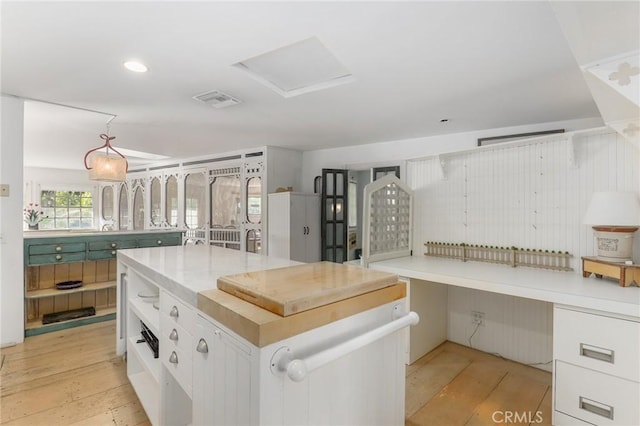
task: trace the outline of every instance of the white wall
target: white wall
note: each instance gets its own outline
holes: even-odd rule
[[[23,158],[23,102],[16,98],[2,96],[0,110],[0,183],[10,185],[10,197],[0,197],[0,346],[7,346],[22,342],[24,338],[24,323],[23,242],[22,226],[23,192],[23,176],[22,172]]]
[[[477,138],[524,133],[562,128],[569,131],[599,127],[604,125],[600,117],[588,119],[563,121],[505,128],[482,130],[470,132],[427,137],[329,149],[310,151],[303,152],[302,177],[302,192],[313,192],[313,180],[315,176],[321,175],[322,168],[347,168],[361,171],[361,165],[397,165],[402,161],[419,158],[442,153],[469,149],[477,146]]]
[[[558,274],[581,274],[580,256],[595,255],[594,239],[591,227],[581,222],[593,191],[640,191],[640,151],[638,145],[610,130],[574,138],[573,148],[568,140],[558,137],[523,145],[496,145],[490,149],[470,151],[446,156],[443,178],[440,159],[436,157],[407,162],[407,181],[415,191],[414,254],[420,257],[425,241],[477,244],[571,252],[573,272],[558,272]],[[448,293],[447,339],[467,346],[472,335],[471,346],[525,363],[545,363],[552,359],[552,306],[547,303],[450,286]],[[471,311],[485,312],[485,325],[476,330],[471,321]],[[635,262],[640,261],[640,237],[636,237],[634,251]],[[602,285],[618,285],[614,281],[603,280]],[[550,371],[550,363],[540,367]]]
[[[25,190],[24,197],[26,203],[33,202],[39,202],[39,194],[41,189],[51,189],[66,188],[83,189],[89,191],[94,191],[94,197],[97,193],[98,187],[96,181],[89,180],[87,170],[73,170],[65,169],[45,168],[25,167],[23,172]]]
[[[444,167],[446,178],[441,177],[441,158],[434,157],[427,159],[407,162],[407,182],[415,191],[415,205],[414,252],[422,252],[422,244],[427,241],[491,245],[568,252],[573,255],[571,265],[577,274],[581,268],[580,257],[595,255],[594,239],[591,227],[581,222],[594,191],[639,191],[640,158],[638,144],[630,141],[610,129],[595,134],[575,137],[573,145],[561,136],[525,145],[496,145],[489,150],[476,150],[447,156]],[[640,238],[636,238],[635,262],[640,261]],[[575,164],[569,159],[575,156]]]

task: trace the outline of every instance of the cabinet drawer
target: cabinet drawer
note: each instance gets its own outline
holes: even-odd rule
[[[136,240],[113,240],[111,241],[97,241],[89,242],[89,251],[100,250],[122,249],[127,248],[136,248]]]
[[[195,312],[187,305],[171,295],[163,291],[160,297],[160,310],[161,316],[168,318],[170,324],[177,324],[186,330],[193,331],[195,324]]]
[[[173,376],[191,399],[192,395],[192,390],[193,386],[192,379],[192,366],[193,364],[191,351],[184,352],[177,348],[162,344],[167,340],[163,339],[160,345],[160,357],[162,364]]]
[[[630,381],[559,361],[556,361],[555,370],[555,410],[593,424],[602,425],[635,425],[640,424],[640,411],[637,406],[640,396],[640,383]]]
[[[583,421],[567,415],[559,411],[555,410],[553,412],[553,420],[552,425],[559,426],[592,426],[592,424]]]
[[[165,345],[168,348],[177,348],[183,352],[187,353],[194,350],[193,343],[193,337],[190,332],[165,315],[161,315],[160,321],[161,345]]]
[[[181,244],[181,237],[176,235],[160,235],[153,238],[138,239],[138,247],[145,247],[168,246],[173,246]]]
[[[640,381],[640,323],[626,320],[588,313],[575,311],[557,307],[554,311],[554,358],[634,381]]]
[[[49,264],[62,263],[83,261],[86,259],[86,255],[84,251],[81,252],[71,253],[45,254],[41,255],[30,255],[28,259],[30,265]]]
[[[113,249],[108,249],[110,250],[101,250],[89,251],[87,256],[89,260],[94,260],[109,259],[116,258],[117,256],[117,250]]]
[[[35,255],[50,254],[63,253],[84,252],[86,248],[85,243],[60,243],[56,244],[33,245],[29,246],[29,255]]]

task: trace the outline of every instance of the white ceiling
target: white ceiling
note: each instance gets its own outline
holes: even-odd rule
[[[467,131],[600,116],[549,2],[31,2],[2,2],[2,93],[115,114],[111,129],[114,146],[182,158],[268,145],[310,150]],[[354,82],[285,99],[236,68],[232,64],[311,37],[317,37],[354,76]],[[102,143],[98,135],[105,132],[109,116],[30,102],[25,113],[25,166],[81,168],[85,151]],[[217,110],[191,97],[215,88],[241,100],[242,104]],[[147,74],[134,74],[121,66],[129,58],[139,58],[150,68]]]

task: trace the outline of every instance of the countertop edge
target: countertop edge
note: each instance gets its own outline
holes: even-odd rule
[[[256,306],[250,303],[217,289],[200,292],[197,297],[197,309],[236,333],[257,347],[263,347],[268,345],[359,313],[406,297],[406,284],[402,281],[389,286],[295,314],[283,317]]]
[[[640,317],[640,288],[620,287],[615,283],[605,280],[600,280],[594,277],[584,278],[577,273],[539,270],[532,270],[522,271],[522,275],[533,276],[539,276],[542,283],[538,286],[526,284],[512,284],[489,278],[480,273],[471,277],[460,269],[468,268],[463,262],[456,263],[456,273],[443,273],[425,265],[438,263],[443,264],[452,262],[430,259],[422,259],[414,257],[414,259],[402,258],[383,261],[370,264],[368,268],[395,273],[402,277],[412,278],[483,291],[559,304],[572,306],[634,317]],[[624,291],[629,299],[625,300],[603,297],[604,292],[619,294]],[[514,273],[513,269],[504,269],[504,275]],[[485,266],[493,271],[502,266]],[[556,286],[557,290],[548,288],[551,285]],[[580,293],[574,287],[579,286]],[[475,265],[474,270],[481,268]],[[528,282],[529,278],[522,281]]]

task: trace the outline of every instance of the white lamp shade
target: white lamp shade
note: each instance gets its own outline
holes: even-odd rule
[[[638,192],[594,192],[591,201],[583,219],[583,223],[596,226],[640,226],[640,198]]]
[[[89,179],[92,180],[118,182],[126,181],[127,162],[125,158],[100,153],[96,153],[90,156],[91,169],[89,171]]]

